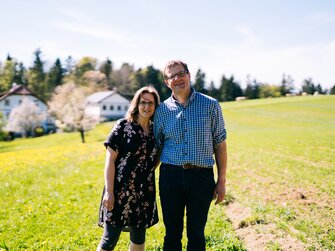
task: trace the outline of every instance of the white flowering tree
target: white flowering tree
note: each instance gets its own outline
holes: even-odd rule
[[[90,116],[85,113],[86,100],[85,89],[76,86],[73,82],[70,82],[57,87],[54,93],[50,102],[48,102],[49,108],[50,113],[57,118],[56,125],[59,127],[66,129],[70,131],[79,131],[82,139],[82,143],[85,143],[85,131],[92,129],[93,126],[99,122]]]
[[[32,135],[36,128],[41,126],[42,122],[45,120],[47,115],[46,112],[40,110],[40,108],[31,100],[25,97],[19,107],[13,108],[9,116],[7,125],[6,130],[10,132],[22,132],[23,136],[27,136]]]

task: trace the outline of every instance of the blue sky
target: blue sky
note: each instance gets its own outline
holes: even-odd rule
[[[246,1],[238,0],[231,1],[225,0],[171,0],[167,1],[159,0],[97,0],[93,1],[79,0],[59,0],[55,1],[37,0],[0,0],[1,5],[0,40],[0,61],[4,61],[8,53],[28,67],[33,63],[33,51],[40,47],[43,59],[50,65],[58,57],[64,61],[70,54],[76,61],[85,56],[92,56],[103,62],[109,56],[117,69],[124,62],[132,64],[137,68],[151,65],[162,70],[166,62],[172,59],[180,59],[188,63],[192,77],[200,67],[206,74],[207,82],[212,80],[218,85],[223,74],[228,76],[234,75],[244,88],[247,75],[263,83],[276,84],[281,81],[283,73],[290,74],[295,81],[295,85],[299,87],[304,78],[310,77],[316,82],[328,88],[335,84],[335,1],[331,0],[263,0]]]

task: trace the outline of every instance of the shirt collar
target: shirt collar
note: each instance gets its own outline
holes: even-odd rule
[[[194,88],[191,87],[191,91],[190,95],[187,100],[186,102],[186,106],[193,101],[195,97],[197,92],[196,92]],[[172,103],[175,105],[180,104],[173,96],[173,94],[171,94],[170,101]]]

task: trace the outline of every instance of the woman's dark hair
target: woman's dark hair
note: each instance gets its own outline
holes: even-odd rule
[[[135,94],[132,100],[128,110],[125,116],[126,119],[130,121],[137,121],[138,113],[139,113],[138,108],[140,100],[143,94],[148,93],[152,94],[154,98],[155,102],[155,109],[159,106],[160,102],[160,98],[158,93],[156,89],[151,85],[149,85],[139,89]],[[153,115],[150,119],[151,120],[153,119]]]

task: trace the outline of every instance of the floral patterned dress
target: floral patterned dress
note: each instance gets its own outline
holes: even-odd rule
[[[121,227],[134,226],[138,228],[147,228],[157,223],[158,219],[156,199],[155,180],[155,171],[154,160],[157,153],[153,132],[153,124],[150,125],[150,131],[149,136],[145,134],[141,126],[135,122],[131,122],[124,119],[118,120],[104,143],[105,147],[109,146],[113,150],[119,152],[115,164],[114,194],[115,198],[114,208],[109,212],[100,203],[99,221],[99,225],[102,226],[104,222],[108,222],[116,227]],[[102,196],[103,197],[105,189]]]

